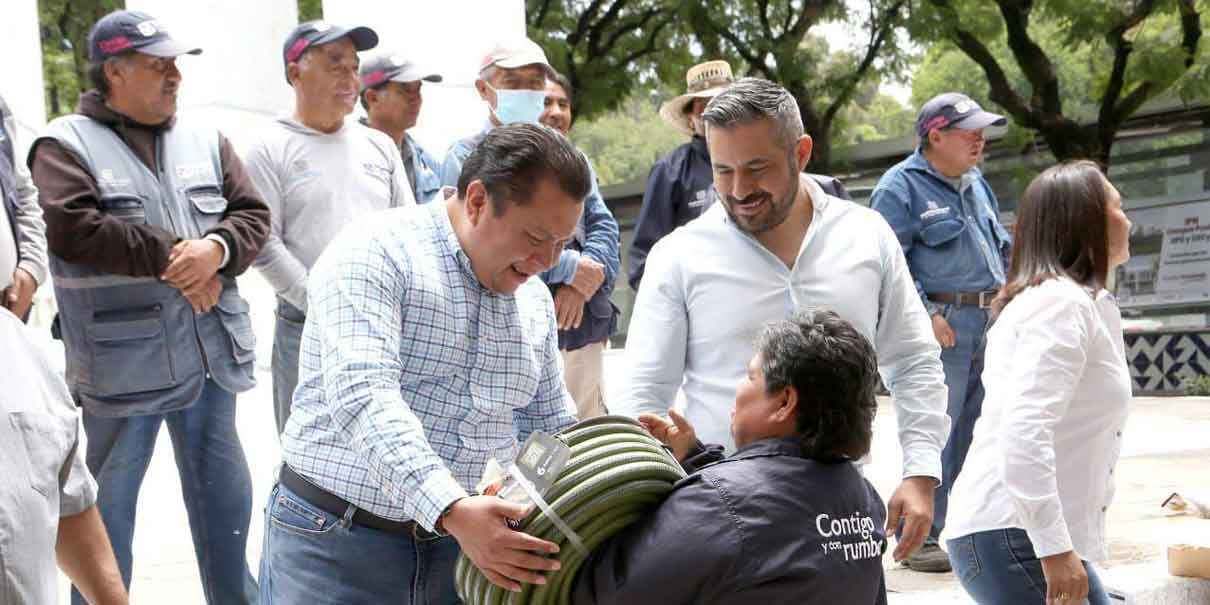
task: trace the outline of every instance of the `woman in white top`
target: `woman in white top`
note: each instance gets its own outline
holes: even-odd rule
[[[1078,161],[1051,167],[1032,181],[1023,195],[1018,209],[1011,265],[1006,285],[993,303],[994,323],[988,333],[983,379],[987,393],[964,468],[952,490],[946,530],[949,558],[964,588],[979,604],[1110,603],[1090,563],[1106,558],[1105,515],[1113,494],[1113,469],[1117,460],[1131,392],[1117,303],[1105,287],[1108,273],[1128,259],[1129,222],[1121,208],[1121,197],[1094,162]]]

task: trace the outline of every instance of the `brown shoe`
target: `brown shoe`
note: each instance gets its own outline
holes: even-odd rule
[[[905,564],[910,570],[929,573],[942,573],[951,571],[951,566],[946,552],[936,543],[929,541],[924,544],[914,553],[905,560]]]

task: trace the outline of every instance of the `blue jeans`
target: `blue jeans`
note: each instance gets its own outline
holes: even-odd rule
[[[981,376],[984,364],[985,334],[989,311],[973,306],[949,305],[944,315],[955,334],[955,347],[942,350],[941,356],[948,392],[947,413],[952,422],[947,442],[942,452],[942,482],[935,493],[934,521],[929,537],[935,541],[944,529],[950,491],[960,472],[970,447],[975,423],[981,413],[984,391]]]
[[[967,593],[980,605],[1045,605],[1046,583],[1041,564],[1025,531],[1017,528],[984,531],[947,540],[947,551],[954,571]],[[1091,564],[1084,562],[1089,584],[1089,596],[1087,602],[1093,605],[1110,605],[1109,597]]]
[[[164,414],[111,418],[99,417],[84,411],[83,423],[87,439],[86,464],[98,482],[98,508],[115,553],[124,584],[130,588],[132,566],[132,542],[135,526],[137,497],[152,455],[161,424],[167,424],[174,451],[205,598],[209,604],[255,604],[258,590],[246,560],[246,545],[252,505],[252,486],[249,470],[235,427],[235,396],[208,379],[198,400],[189,408]],[[72,604],[81,605],[85,600],[73,589]]]
[[[411,535],[387,532],[350,523],[356,508],[350,507],[342,517],[325,512],[279,484],[272,490],[266,513],[264,543],[260,571],[260,597],[262,605],[388,603],[394,605],[440,605],[461,603],[454,588],[454,568],[460,550],[453,537],[418,538]]]
[[[306,315],[300,310],[278,297],[271,363],[275,419],[279,436],[283,432],[290,413],[290,406],[293,394],[298,382],[299,357],[301,340]]]

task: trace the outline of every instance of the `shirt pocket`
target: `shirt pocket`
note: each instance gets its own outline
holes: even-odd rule
[[[222,219],[228,206],[228,201],[222,194],[218,186],[211,184],[193,186],[186,190],[186,196],[189,201],[192,216],[199,234],[205,234],[215,228]]]
[[[67,441],[66,436],[68,429],[65,422],[49,414],[37,412],[10,412],[9,417],[10,423],[23,442],[28,464],[26,470],[30,486],[45,497],[52,498],[58,493],[60,476],[66,457]]]
[[[967,228],[967,224],[962,217],[948,217],[926,222],[921,228],[920,237],[925,246],[932,248],[943,248],[952,244]]]

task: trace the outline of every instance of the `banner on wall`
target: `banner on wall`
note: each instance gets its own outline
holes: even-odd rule
[[[1164,237],[1159,262],[1156,283],[1157,303],[1164,304],[1204,302],[1210,300],[1210,204],[1186,204],[1165,209]]]

